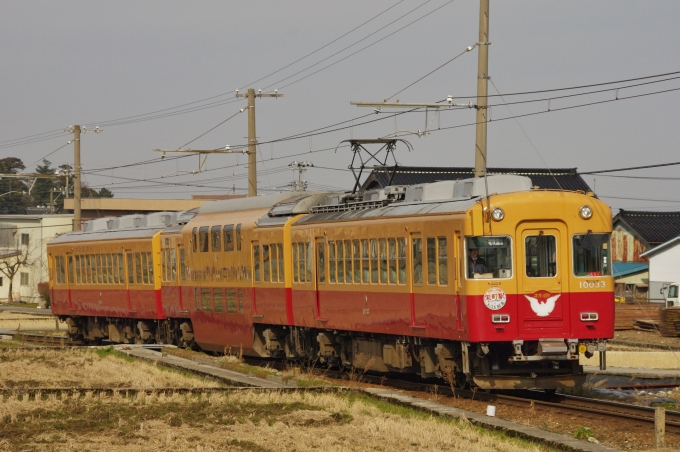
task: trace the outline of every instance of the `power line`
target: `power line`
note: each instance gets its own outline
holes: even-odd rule
[[[614,169],[585,172],[580,173],[581,175],[596,174],[616,172],[632,170],[663,167],[671,166],[680,165],[680,162],[670,162],[672,163],[667,163],[651,165],[640,166]],[[610,177],[615,177],[614,175]]]

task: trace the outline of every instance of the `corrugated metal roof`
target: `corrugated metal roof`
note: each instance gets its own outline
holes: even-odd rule
[[[525,168],[487,168],[488,174],[510,174],[530,177],[533,185],[543,189],[558,189],[572,191],[580,190],[586,192],[593,191],[578,173],[576,168],[549,169]],[[468,167],[430,167],[398,166],[391,185],[412,185],[444,180],[456,180],[474,177],[474,168]],[[395,167],[386,167],[373,170],[363,184],[362,189],[382,188],[389,185],[389,179]]]
[[[615,217],[613,221],[622,220],[627,224],[646,241],[651,244],[659,244],[672,239],[680,234],[680,212],[632,211],[621,209]]]
[[[644,271],[648,271],[649,265],[647,262],[642,263],[640,262],[625,262],[613,261],[613,276],[617,278]]]

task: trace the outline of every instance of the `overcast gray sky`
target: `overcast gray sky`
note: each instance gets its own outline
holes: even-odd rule
[[[346,148],[332,152],[340,141],[351,138],[374,138],[399,130],[416,131],[425,127],[425,113],[370,115],[339,127],[354,127],[295,140],[268,142],[367,115],[371,110],[349,106],[352,100],[384,100],[477,42],[479,3],[473,0],[344,1],[340,2],[296,1],[149,1],[143,2],[39,1],[4,1],[0,21],[1,58],[0,87],[0,157],[17,156],[28,166],[67,143],[69,135],[60,131],[72,124],[101,125],[105,133],[82,136],[82,163],[86,182],[97,189],[106,185],[118,197],[186,198],[192,193],[223,193],[235,186],[240,193],[247,187],[244,155],[211,155],[202,174],[167,174],[198,169],[198,157],[128,166],[160,157],[153,148],[179,148],[239,111],[246,100],[233,98],[235,88],[280,89],[285,99],[257,99],[257,134],[260,142],[259,185],[262,193],[289,183],[294,177],[287,165],[294,160],[310,160],[317,167],[304,174],[312,189],[351,189],[352,175],[344,170],[352,158]],[[680,71],[680,2],[662,1],[490,1],[490,76],[502,94],[581,86]],[[552,98],[548,114],[548,100],[510,106],[515,115],[544,112],[514,120],[506,106],[493,106],[488,141],[488,166],[572,168],[588,171],[679,161],[680,92],[672,91],[625,100],[629,96],[680,88],[678,74],[643,81],[659,82],[633,88],[640,81],[580,90],[505,97],[506,102]],[[652,179],[678,177],[679,165],[658,169],[583,177],[613,209],[680,210],[679,179]],[[430,123],[435,130],[429,137],[405,136],[414,146],[412,153],[399,147],[396,159],[403,165],[473,166],[474,149],[474,110],[445,111]],[[464,55],[396,97],[404,102],[437,102],[450,95],[459,98],[476,94],[477,50]],[[193,150],[245,144],[247,117],[243,112],[189,145]],[[561,99],[554,97],[614,87],[620,87],[618,101],[558,111],[562,108],[613,99],[618,93],[611,91]],[[47,157],[55,165],[73,162],[72,144]],[[350,31],[347,35],[299,62],[294,62]],[[360,122],[380,119],[365,126]],[[490,104],[503,104],[494,97]]]

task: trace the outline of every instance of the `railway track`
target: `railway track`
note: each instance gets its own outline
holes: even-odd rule
[[[74,346],[87,345],[82,341],[74,341],[62,336],[54,336],[46,334],[16,332],[18,333],[13,334],[13,340],[28,343],[40,345],[63,346]]]

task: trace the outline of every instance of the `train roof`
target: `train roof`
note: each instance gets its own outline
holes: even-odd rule
[[[240,211],[268,208],[272,208],[278,204],[287,204],[295,202],[297,199],[301,200],[313,195],[325,195],[328,193],[310,192],[283,192],[279,193],[271,194],[261,196],[212,201],[204,204],[198,208],[198,214],[222,213]]]
[[[80,242],[101,241],[129,239],[135,239],[150,238],[162,231],[164,227],[141,228],[137,228],[110,230],[102,230],[87,232],[72,232],[60,235],[49,242],[50,245],[56,244]]]

